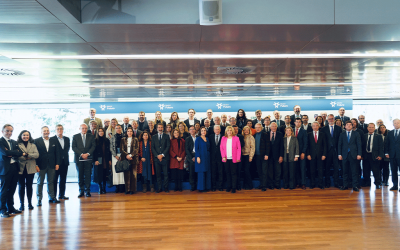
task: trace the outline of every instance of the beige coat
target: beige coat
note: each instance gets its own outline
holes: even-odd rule
[[[29,154],[28,159],[24,156],[19,157],[19,165],[20,169],[19,174],[23,174],[25,167],[27,168],[27,173],[29,174],[33,174],[37,172],[36,169],[36,160],[39,156],[39,153],[35,144],[28,142],[27,147],[22,143],[17,144],[22,151],[23,152]]]
[[[244,137],[244,147],[242,147],[242,154],[245,155],[249,155],[249,159],[253,159],[255,152],[255,140],[253,136],[251,135],[249,135]]]

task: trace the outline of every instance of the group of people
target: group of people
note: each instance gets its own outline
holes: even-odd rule
[[[169,176],[175,181],[175,191],[183,191],[182,183],[187,169],[191,191],[206,192],[220,190],[234,193],[242,188],[248,190],[253,189],[252,169],[256,169],[260,184],[257,188],[263,191],[270,189],[281,189],[281,179],[285,189],[305,188],[308,176],[311,189],[317,187],[323,189],[331,186],[331,175],[333,179],[333,186],[344,190],[351,188],[355,191],[360,191],[362,175],[364,186],[371,186],[371,170],[377,190],[382,185],[388,186],[390,164],[394,186],[389,190],[398,190],[398,168],[400,164],[400,119],[393,119],[394,130],[388,131],[382,121],[366,124],[364,115],[360,115],[358,119],[346,117],[344,108],[340,108],[337,116],[323,112],[311,124],[307,115],[301,115],[301,106],[295,105],[293,115],[286,115],[282,121],[279,111],[273,112],[274,120],[269,116],[263,118],[260,110],[255,111],[256,119],[248,119],[244,110],[239,108],[236,116],[228,120],[226,114],[214,117],[212,110],[207,110],[207,117],[201,120],[195,119],[195,109],[188,109],[188,119],[181,121],[177,112],[172,112],[168,124],[163,120],[161,112],[157,111],[153,120],[146,117],[144,112],[140,112],[138,120],[130,121],[129,117],[125,117],[120,125],[116,118],[102,120],[96,117],[96,109],[90,109],[90,115],[79,127],[80,132],[72,137],[72,148],[78,174],[79,197],[91,197],[90,189],[93,172],[93,181],[99,185],[99,194],[105,194],[107,181],[116,187],[116,192],[135,194],[138,180],[143,184],[143,192],[169,192]],[[0,140],[0,210],[2,217],[8,217],[12,214],[17,214],[24,210],[25,190],[29,209],[33,209],[32,200],[34,176],[37,172],[37,207],[42,205],[42,193],[44,180],[47,175],[47,190],[50,203],[59,203],[61,199],[69,199],[65,195],[65,186],[69,163],[70,139],[63,134],[64,130],[62,125],[56,125],[56,135],[51,138],[48,126],[41,127],[42,137],[33,140],[29,131],[22,130],[17,141],[12,140],[13,126],[7,123],[2,129],[3,136]],[[13,198],[18,183],[19,187],[20,209],[15,209]],[[124,162],[128,167],[122,172],[116,170],[116,166]]]

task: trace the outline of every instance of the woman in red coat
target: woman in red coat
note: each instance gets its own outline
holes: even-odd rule
[[[185,140],[180,137],[180,133],[178,129],[174,129],[172,132],[173,138],[171,141],[170,148],[170,166],[172,177],[175,181],[175,191],[182,191],[182,184],[184,172],[184,160],[186,155],[185,148]]]
[[[151,192],[154,192],[154,182],[155,182],[154,178],[155,174],[153,160],[153,154],[151,148],[151,137],[148,131],[146,129],[139,137],[139,146],[138,155],[139,163],[137,169],[137,174],[141,174],[142,178],[141,176],[143,187],[143,192],[147,192],[147,184],[151,184],[150,185]]]

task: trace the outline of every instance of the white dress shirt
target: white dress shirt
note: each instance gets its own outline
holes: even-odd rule
[[[373,145],[374,133],[370,134],[368,132],[367,136],[366,151],[369,153],[373,152],[372,151]],[[369,151],[368,147],[368,141],[370,136],[371,136],[370,149]]]
[[[62,148],[63,150],[64,148],[64,137],[61,138],[57,136],[59,142]]]
[[[49,139],[47,139],[43,138],[44,142],[47,152],[49,151]]]

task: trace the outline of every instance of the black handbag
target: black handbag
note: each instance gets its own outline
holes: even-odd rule
[[[124,172],[129,170],[130,166],[130,162],[129,164],[128,160],[121,160],[123,161],[118,161],[115,166],[115,172],[118,173]]]

